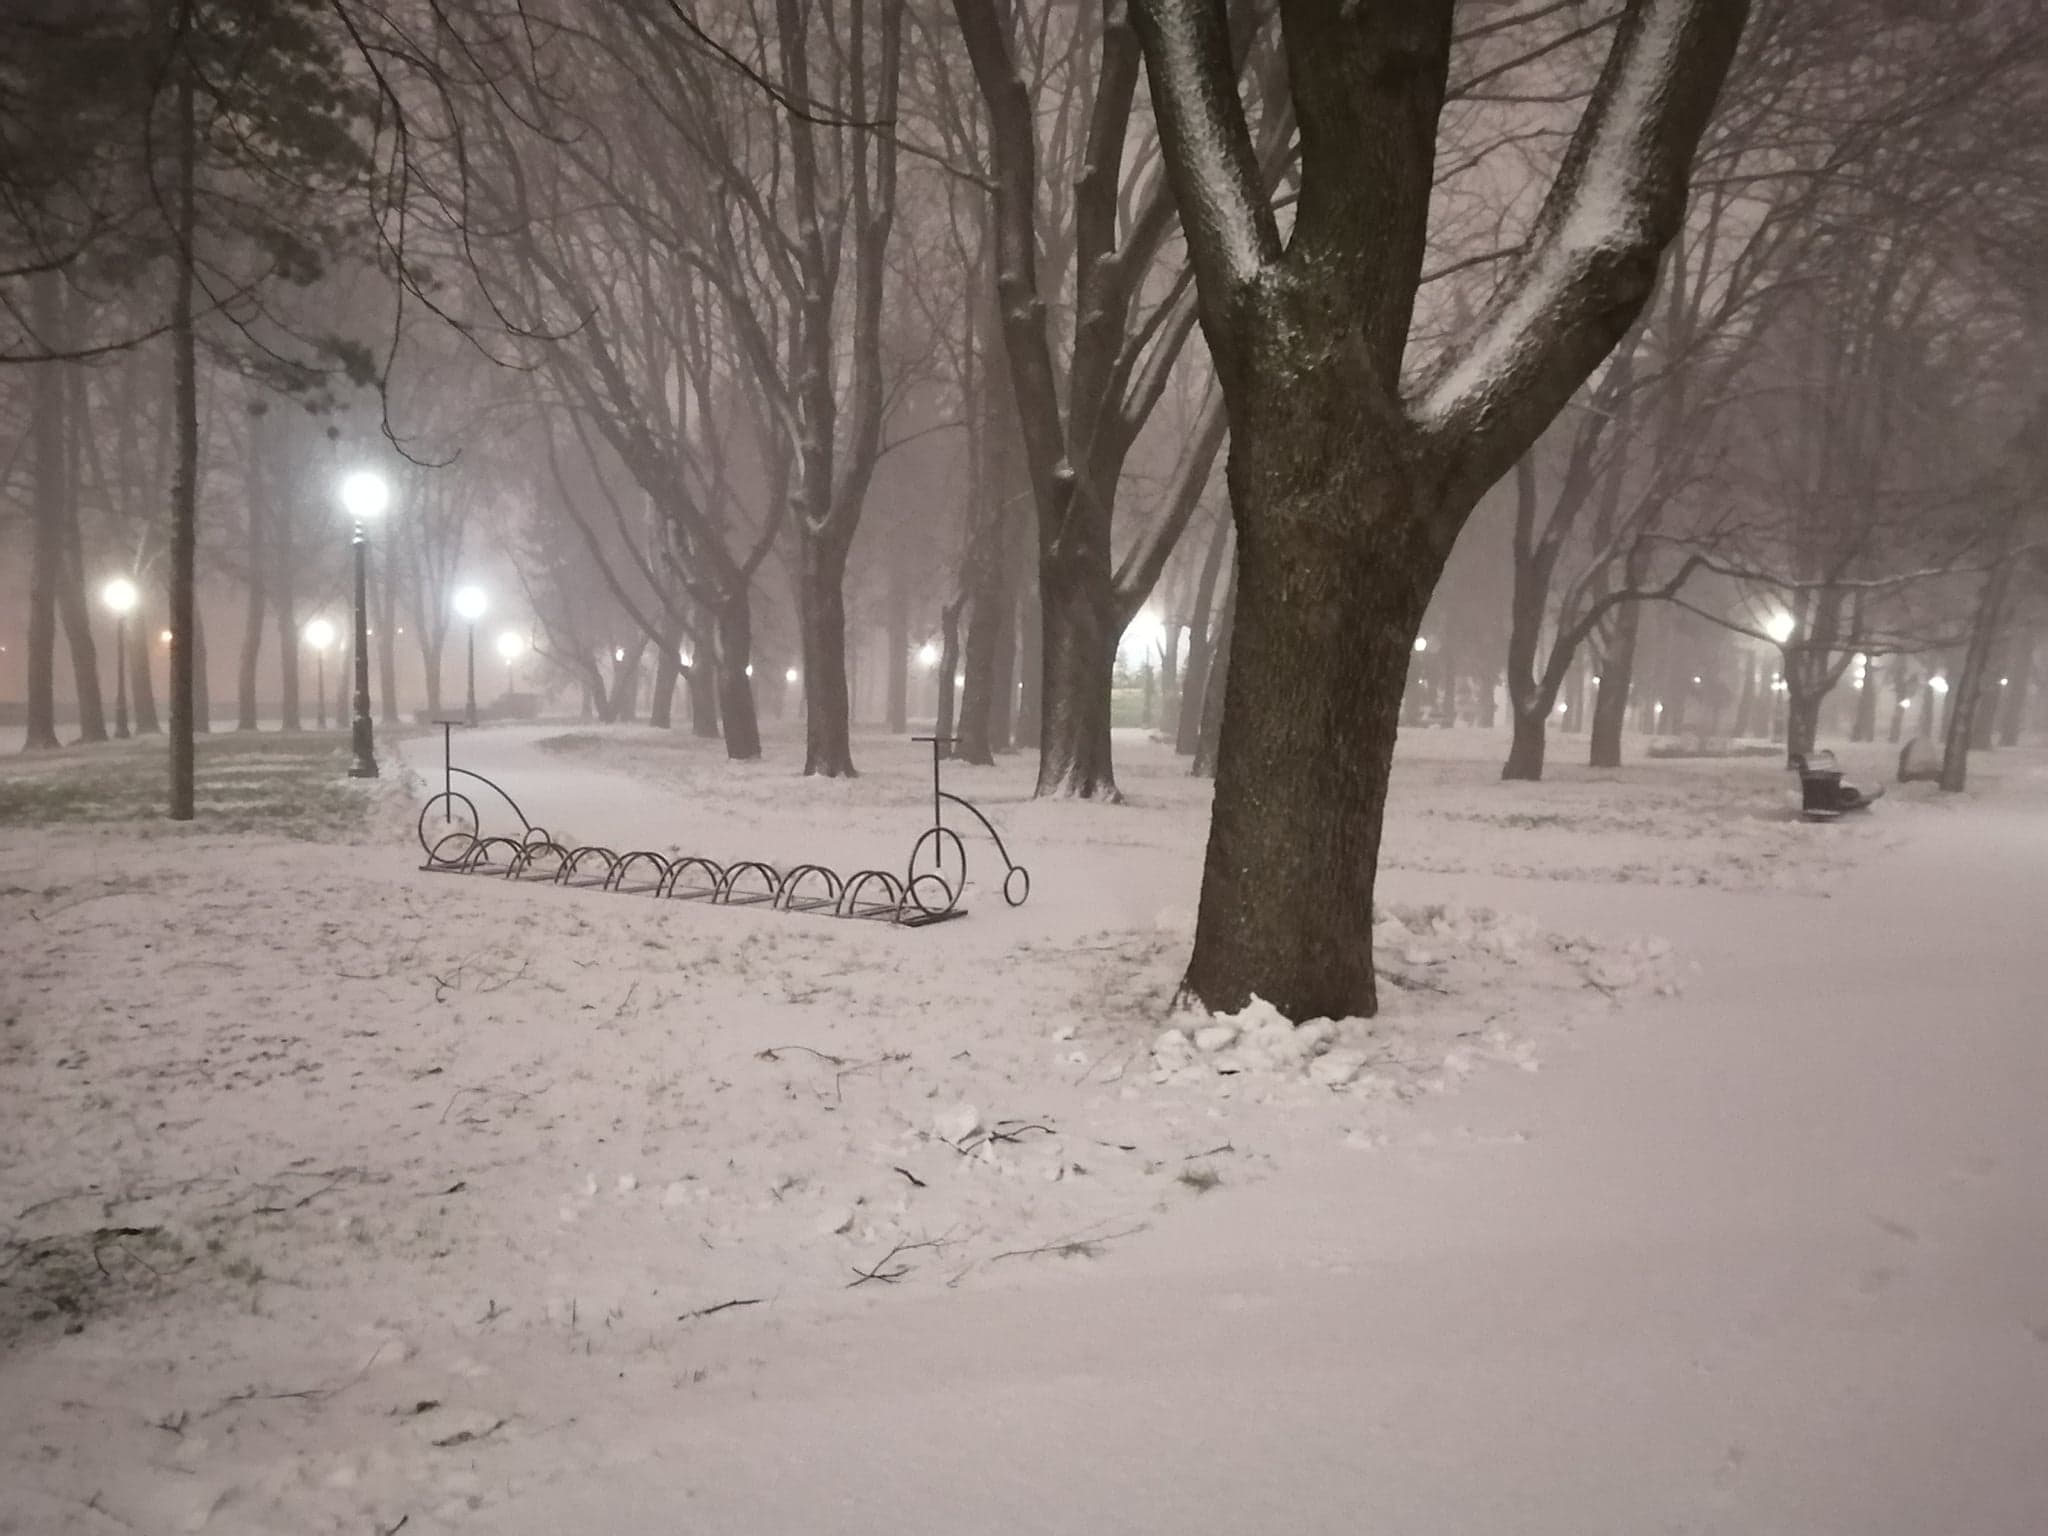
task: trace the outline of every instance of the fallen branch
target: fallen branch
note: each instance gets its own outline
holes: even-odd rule
[[[731,1309],[761,1304],[762,1298],[735,1298],[704,1308],[678,1315],[678,1321],[687,1321],[716,1314]]]
[[[928,1187],[926,1182],[907,1169],[900,1166],[894,1166],[893,1170],[907,1179],[914,1187],[921,1188]]]
[[[1120,1231],[1090,1236],[1077,1235],[1028,1249],[1004,1251],[990,1256],[988,1263],[1015,1257],[1031,1257],[1053,1254],[1063,1257],[1097,1257],[1102,1244],[1147,1230],[1148,1224],[1140,1223]]]

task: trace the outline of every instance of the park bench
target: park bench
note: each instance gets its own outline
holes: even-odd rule
[[[1825,820],[1837,818],[1844,812],[1866,808],[1885,793],[1881,786],[1874,792],[1866,792],[1846,782],[1833,752],[1824,750],[1790,756],[1790,766],[1799,771],[1802,791],[1802,815],[1809,820]]]
[[[452,720],[443,720],[444,785],[422,808],[416,831],[430,872],[482,875],[725,906],[765,905],[774,910],[876,920],[915,928],[965,915],[959,903],[966,884],[966,851],[960,835],[943,821],[948,803],[969,813],[988,834],[1006,868],[1000,890],[1008,906],[1021,906],[1031,893],[1029,871],[1011,859],[993,824],[970,802],[940,787],[941,747],[953,738],[914,738],[933,744],[933,823],[918,836],[902,875],[872,867],[845,876],[816,862],[783,867],[761,860],[718,861],[698,854],[665,855],[648,849],[621,851],[598,845],[569,846],[530,821],[510,794],[488,777],[452,763]],[[519,835],[486,833],[474,798],[454,785],[457,776],[495,796],[521,828]]]

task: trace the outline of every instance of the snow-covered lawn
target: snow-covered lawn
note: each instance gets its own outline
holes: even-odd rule
[[[1546,785],[1498,784],[1501,738],[1460,730],[1404,736],[1373,943],[1387,975],[1383,1016],[1311,1034],[1167,1016],[1192,925],[1207,789],[1136,733],[1118,742],[1127,807],[1031,803],[1025,763],[946,774],[993,818],[1035,884],[1025,908],[1002,905],[987,844],[970,836],[969,918],[921,930],[421,872],[412,809],[440,781],[438,737],[404,744],[418,781],[335,787],[333,765],[218,742],[202,799],[243,800],[303,784],[313,810],[175,830],[132,819],[135,798],[20,765],[0,791],[0,1531],[1403,1531],[2037,1532],[2048,1527],[2048,1226],[2033,1182],[2048,1156],[2035,918],[2048,900],[2048,762],[2002,752],[1961,804],[1895,791],[1870,818],[1810,827],[1770,761],[1648,763],[1603,776],[1558,761]],[[531,727],[459,735],[457,762],[491,774],[558,837],[711,856],[899,868],[931,812],[926,749],[868,737],[857,782],[804,781],[788,738],[749,768],[667,732]]]

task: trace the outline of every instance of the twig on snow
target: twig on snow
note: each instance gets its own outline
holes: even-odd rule
[[[677,1321],[687,1321],[716,1314],[731,1309],[761,1304],[763,1298],[735,1298],[707,1307],[679,1315]]]

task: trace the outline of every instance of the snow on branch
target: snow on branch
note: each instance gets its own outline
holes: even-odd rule
[[[1451,475],[1482,489],[1500,478],[1625,333],[1653,290],[1660,253],[1681,226],[1691,160],[1729,65],[1748,10],[1747,0],[1629,0],[1607,61],[1527,244],[1462,345],[1450,351],[1414,408],[1420,427],[1450,450]],[[1448,504],[1463,505],[1469,498],[1453,494]]]
[[[1257,158],[1239,95],[1226,0],[1133,0],[1133,18],[1145,44],[1150,88],[1186,237],[1205,292],[1224,293],[1248,281],[1281,255],[1277,222],[1264,191]]]

